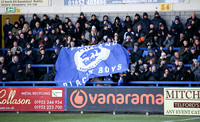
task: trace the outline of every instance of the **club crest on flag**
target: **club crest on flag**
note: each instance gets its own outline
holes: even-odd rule
[[[99,47],[89,46],[84,48],[80,50],[75,53],[74,59],[77,69],[78,70],[84,72],[85,72],[90,69],[95,68],[101,61],[105,60],[109,57],[110,53],[110,50],[106,48],[102,47],[102,45],[97,46]]]

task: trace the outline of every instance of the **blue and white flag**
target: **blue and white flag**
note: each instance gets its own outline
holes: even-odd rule
[[[129,54],[127,50],[122,46],[120,44],[114,43],[103,43],[105,44],[94,45],[90,46],[76,47],[68,49],[63,47],[60,52],[59,56],[56,63],[56,73],[55,80],[57,85],[60,86],[85,86],[86,82],[91,78],[103,76],[109,76],[107,75],[123,72],[128,70],[129,62]]]

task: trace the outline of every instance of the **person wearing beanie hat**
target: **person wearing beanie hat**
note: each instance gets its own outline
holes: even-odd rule
[[[20,23],[16,22],[15,21],[14,26],[11,31],[14,36],[16,36],[18,31],[20,28],[19,29],[19,24]]]
[[[180,20],[179,16],[176,16],[174,21],[172,22],[171,29],[174,28],[175,29],[177,33],[181,33],[184,29],[183,24]]]
[[[193,63],[193,59],[197,59],[198,57],[198,53],[194,47],[191,47],[190,50],[188,48],[189,54],[187,58],[188,60],[188,61],[184,63],[188,64],[192,64]]]
[[[124,22],[127,27],[130,26],[132,29],[133,24],[131,23],[133,23],[130,16],[128,15],[127,15]]]
[[[154,51],[153,50],[149,50],[148,55],[145,57],[144,62],[144,63],[151,64],[155,64],[157,59],[158,58],[154,55]]]
[[[59,54],[59,47],[56,46],[54,49],[54,51],[51,55],[50,58],[50,62],[51,64],[55,64]]]
[[[91,21],[90,19],[89,24],[91,27],[94,26],[96,27],[98,31],[100,30],[99,27],[100,21],[97,19],[95,14],[94,13],[91,17]]]
[[[99,26],[101,30],[103,29],[105,25],[109,25],[107,24],[112,22],[109,21],[109,19],[107,15],[104,15],[103,18],[103,20],[101,21]]]
[[[148,33],[149,28],[150,30],[150,25],[151,21],[148,17],[148,15],[145,11],[143,14],[143,19],[140,19],[142,20],[138,23],[142,26],[143,31],[146,33]]]
[[[80,29],[83,30],[85,29],[85,23],[88,21],[85,16],[83,12],[82,13],[81,11],[80,16],[77,21],[78,22],[80,23]]]
[[[166,21],[163,19],[161,17],[157,11],[156,11],[153,19],[152,20],[153,25],[154,24],[156,32],[157,31],[158,31],[160,23],[162,23],[166,28]]]
[[[36,15],[38,14],[33,14],[33,17],[30,23],[30,25],[31,29],[35,28],[35,23],[38,22],[40,23],[40,18]]]
[[[136,13],[134,18],[132,26],[132,30],[135,31],[137,30],[137,26],[138,26],[141,19],[140,15]]]
[[[97,37],[96,36],[92,36],[92,38],[88,45],[94,45],[98,44]]]

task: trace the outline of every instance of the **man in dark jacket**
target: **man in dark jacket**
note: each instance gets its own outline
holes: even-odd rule
[[[175,71],[174,69],[175,80],[178,81],[183,81],[184,79],[184,77],[186,73],[186,69],[183,64],[183,61],[180,60],[178,66],[179,67],[176,67]]]
[[[163,19],[161,17],[157,11],[156,11],[154,15],[154,20],[153,18],[152,22],[154,25],[156,30],[160,29],[159,28],[160,23],[162,23],[166,28],[166,21]]]
[[[131,60],[133,63],[138,61],[138,60],[142,58],[142,55],[143,51],[138,47],[138,43],[135,43],[134,46],[133,50],[131,50]]]
[[[10,19],[8,18],[6,18],[6,23],[3,27],[4,35],[4,41],[8,36],[8,32],[11,31],[14,26],[14,25],[10,23]]]
[[[92,14],[91,19],[89,22],[90,27],[94,26],[98,29],[96,30],[99,30],[99,25],[100,23],[98,19],[97,19],[95,14]]]
[[[44,49],[42,49],[42,51],[41,49],[39,53],[38,51],[36,58],[37,56],[36,61],[36,63],[41,64],[48,64],[49,62],[49,54],[48,56],[47,51],[46,53]],[[42,68],[44,67],[40,68],[39,69],[40,74],[42,74],[46,73],[46,68]]]
[[[85,26],[85,24],[87,21],[87,20],[83,12],[82,13],[81,11],[80,16],[77,21],[78,23],[79,21],[81,30],[84,30]]]
[[[147,33],[150,28],[151,21],[148,17],[148,15],[145,11],[143,14],[143,19],[140,20],[139,25],[140,23],[142,27],[144,32]]]
[[[11,81],[12,79],[12,74],[8,71],[6,67],[3,67],[2,69],[2,73],[0,73],[0,80],[4,82],[5,81]]]
[[[147,72],[146,75],[148,81],[155,81],[159,80],[160,75],[156,68],[156,65],[151,65],[150,69],[151,70]]]
[[[30,23],[30,25],[31,29],[35,28],[35,24],[36,22],[40,22],[40,18],[38,18],[37,14],[33,14],[33,17]]]

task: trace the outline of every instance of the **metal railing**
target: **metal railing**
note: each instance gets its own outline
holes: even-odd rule
[[[200,81],[129,81],[128,84],[128,86],[141,87],[180,87],[178,86],[185,87],[191,87],[195,88],[200,87]],[[0,87],[20,87],[29,86],[33,87],[42,86],[54,86],[55,88],[56,84],[55,81],[10,81],[4,82],[0,81]],[[88,81],[87,84],[93,84],[91,85],[96,86],[98,84],[103,84],[109,86],[111,85],[116,86],[117,84],[117,82],[109,81]]]

